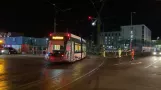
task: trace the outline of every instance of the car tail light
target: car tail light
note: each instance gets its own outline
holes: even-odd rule
[[[60,55],[63,57],[65,55]]]

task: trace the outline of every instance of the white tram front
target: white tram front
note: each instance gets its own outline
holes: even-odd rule
[[[51,34],[49,40],[48,49],[47,51],[49,52],[45,55],[45,59],[49,62],[73,62],[79,60],[80,60],[86,57],[86,41],[82,38],[73,34],[67,33],[57,33],[55,34]]]

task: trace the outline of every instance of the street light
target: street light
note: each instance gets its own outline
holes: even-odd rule
[[[101,4],[102,2],[100,9],[98,11],[97,8],[92,0],[89,1],[92,3],[92,4],[95,10],[96,10],[97,18],[98,22],[97,20],[97,44],[99,48],[100,44],[100,31],[101,27],[100,27],[102,23],[101,21],[101,17],[100,14],[103,9],[103,8],[105,4],[106,0],[100,0]],[[94,23],[93,22],[93,24],[94,24]]]
[[[97,19],[93,22],[92,21],[92,26],[95,26],[96,25]]]

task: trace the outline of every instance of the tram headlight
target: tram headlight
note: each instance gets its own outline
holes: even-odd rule
[[[158,53],[161,55],[161,52]]]
[[[156,52],[153,52],[153,55],[156,55]]]

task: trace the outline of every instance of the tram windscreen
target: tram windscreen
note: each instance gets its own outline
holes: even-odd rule
[[[54,53],[55,52],[63,52],[64,50],[64,45],[65,47],[64,42],[63,40],[51,40],[49,43],[49,48],[50,52]]]
[[[56,56],[61,56],[64,52],[64,41],[54,40],[50,43],[52,43],[51,48],[52,46],[52,52],[53,54],[51,55]]]

